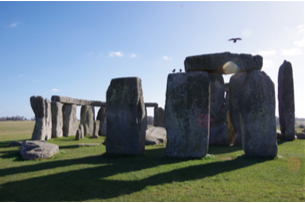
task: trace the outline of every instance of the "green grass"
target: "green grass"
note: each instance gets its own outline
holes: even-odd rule
[[[36,201],[113,201],[117,202],[128,201],[151,201],[155,202],[162,201],[255,201],[263,202],[274,201],[305,202],[305,161],[304,154],[305,140],[296,140],[289,142],[279,141],[278,157],[272,160],[264,159],[252,159],[245,156],[242,148],[237,146],[225,147],[209,147],[209,155],[201,159],[184,159],[164,157],[165,145],[153,146],[146,146],[145,154],[140,156],[123,156],[106,154],[104,145],[88,147],[75,147],[79,143],[100,143],[104,141],[104,136],[97,139],[90,139],[89,136],[77,141],[74,136],[54,139],[47,141],[59,145],[60,152],[51,158],[24,161],[19,154],[19,147],[8,147],[9,142],[15,140],[24,140],[30,138],[34,126],[34,122],[25,123],[21,122],[10,123],[0,122],[0,201],[25,201],[29,202]]]

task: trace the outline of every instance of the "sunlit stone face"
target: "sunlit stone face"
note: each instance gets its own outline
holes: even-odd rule
[[[229,61],[225,63],[222,68],[223,69],[223,73],[226,74],[231,74],[235,73],[239,71],[239,67],[236,65],[237,64],[231,61]]]

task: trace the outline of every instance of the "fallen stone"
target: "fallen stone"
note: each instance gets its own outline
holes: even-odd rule
[[[8,145],[12,147],[15,146],[21,146],[23,141],[13,141]]]
[[[240,111],[240,127],[242,132],[242,136],[243,148],[246,155],[252,157],[276,157],[278,149],[277,144],[276,124],[275,119],[275,96],[274,85],[272,81],[269,76],[265,73],[261,71],[255,70],[251,70],[247,75],[242,87],[241,92],[242,98],[241,96],[239,101]]]
[[[68,136],[74,136],[76,135],[77,127],[78,127],[76,113],[76,105],[74,104],[64,104],[63,107],[63,136],[67,137]]]
[[[62,108],[62,104],[59,102],[52,101],[51,103],[52,119],[52,138],[56,138],[64,136],[63,135],[63,119]]]
[[[48,158],[54,155],[59,152],[59,148],[58,146],[54,144],[48,143],[44,141],[38,140],[40,141],[24,141],[21,146],[20,150],[20,154],[23,158],[24,159],[29,159],[44,158]]]
[[[120,78],[112,79],[109,87],[108,87],[106,100],[107,106],[107,127],[106,140],[107,138],[106,151],[107,153],[122,154],[127,154],[136,155],[143,154],[145,149],[145,132],[147,124],[145,121],[145,108],[141,83],[141,79],[136,77],[132,77],[128,78]]]
[[[94,107],[92,106],[87,105],[83,105],[81,108],[81,117],[80,122],[84,127],[84,135],[93,135],[94,125]]]
[[[297,138],[298,139],[305,139],[305,133],[298,133],[296,134]]]
[[[209,145],[228,145],[230,144],[228,134],[226,123],[226,112],[227,114],[225,103],[224,93],[225,93],[223,76],[219,74],[209,74],[210,88],[210,126]]]
[[[294,96],[294,91],[293,72],[291,63],[285,60],[283,64],[280,66],[278,76],[278,100],[279,114],[279,118],[280,126],[282,134],[282,139],[288,141],[294,140],[295,134],[295,117]]]
[[[101,101],[88,100],[78,99],[67,97],[55,95],[53,95],[51,99],[51,101],[55,101],[60,102],[64,104],[74,104],[80,106],[84,105],[97,106],[101,106],[105,107],[106,105],[106,103]]]
[[[151,127],[146,130],[145,146],[146,145],[155,145],[163,143],[167,141],[166,133],[166,129],[163,127]]]
[[[167,141],[165,155],[173,157],[182,157],[199,158],[204,157],[207,153],[208,148],[209,126],[209,77],[207,72],[200,72],[202,71],[194,72],[169,74],[167,79],[166,100],[164,118],[164,123],[167,134]]]
[[[186,57],[184,63],[186,72],[193,71],[205,71],[209,73],[224,74],[228,74],[247,71],[256,69],[261,70],[263,63],[263,58],[259,55],[254,56],[250,54],[235,54],[228,52],[222,52],[224,53],[206,54],[202,55],[190,56]]]

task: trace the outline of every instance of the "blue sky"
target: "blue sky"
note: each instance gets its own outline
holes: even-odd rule
[[[293,68],[294,80],[296,117],[305,117],[304,50],[304,2],[187,2],[179,2],[0,2],[0,90],[1,94],[0,107],[0,117],[7,116],[24,116],[28,118],[35,117],[30,105],[29,98],[33,95],[40,95],[49,100],[53,94],[84,99],[105,101],[107,89],[112,78],[137,76],[141,78],[145,102],[156,102],[164,109],[167,75],[174,69],[184,69],[184,58],[193,55],[225,52],[255,54],[260,54],[264,58],[262,70],[270,76],[274,83],[277,97],[277,83],[278,69],[284,60],[291,61]],[[241,37],[242,41],[235,43],[227,41],[233,37]],[[223,78],[228,82],[231,75],[227,75]],[[148,114],[153,116],[153,111],[149,107]]]

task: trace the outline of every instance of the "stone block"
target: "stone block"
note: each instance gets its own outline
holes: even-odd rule
[[[74,104],[64,104],[62,109],[63,113],[63,136],[75,136],[76,134],[77,129],[78,125],[76,113],[76,105]]]
[[[64,136],[63,135],[63,119],[62,108],[62,104],[60,102],[56,102],[52,101],[51,103],[52,119],[52,138],[56,138]]]
[[[294,140],[295,136],[295,112],[294,95],[294,91],[293,72],[291,63],[285,60],[281,66],[280,65],[278,76],[278,100],[279,118],[280,126],[282,134],[282,139],[286,141],[290,141]]]
[[[80,122],[84,127],[84,135],[93,135],[94,125],[94,107],[92,106],[87,105],[83,105],[81,108],[81,116]]]
[[[209,136],[209,76],[207,72],[197,72],[181,73],[169,74],[167,79],[166,100],[164,116],[164,124],[167,134],[167,141],[165,155],[173,157],[181,157],[200,158],[205,156],[208,150]]]
[[[156,126],[164,127],[164,109],[161,107],[157,107],[159,108],[154,108],[154,126],[158,127]]]
[[[24,159],[29,159],[44,158],[48,158],[54,155],[59,152],[59,148],[57,145],[45,142],[45,141],[40,140],[38,141],[24,141],[21,146],[20,150],[20,154],[23,158]]]
[[[103,133],[103,128],[104,120],[106,120],[105,115],[106,117],[106,107],[100,107],[99,111],[98,112],[97,119],[95,119],[100,121],[100,123],[98,135],[106,135],[104,134]]]
[[[143,154],[145,149],[145,130],[147,123],[145,123],[145,108],[141,83],[141,79],[136,77],[132,77],[128,78],[120,78],[112,79],[109,87],[108,87],[106,100],[107,106],[106,105],[107,111],[106,115],[107,119],[107,127],[106,140],[107,138],[106,151],[107,153],[122,154],[127,154],[136,155]]]

